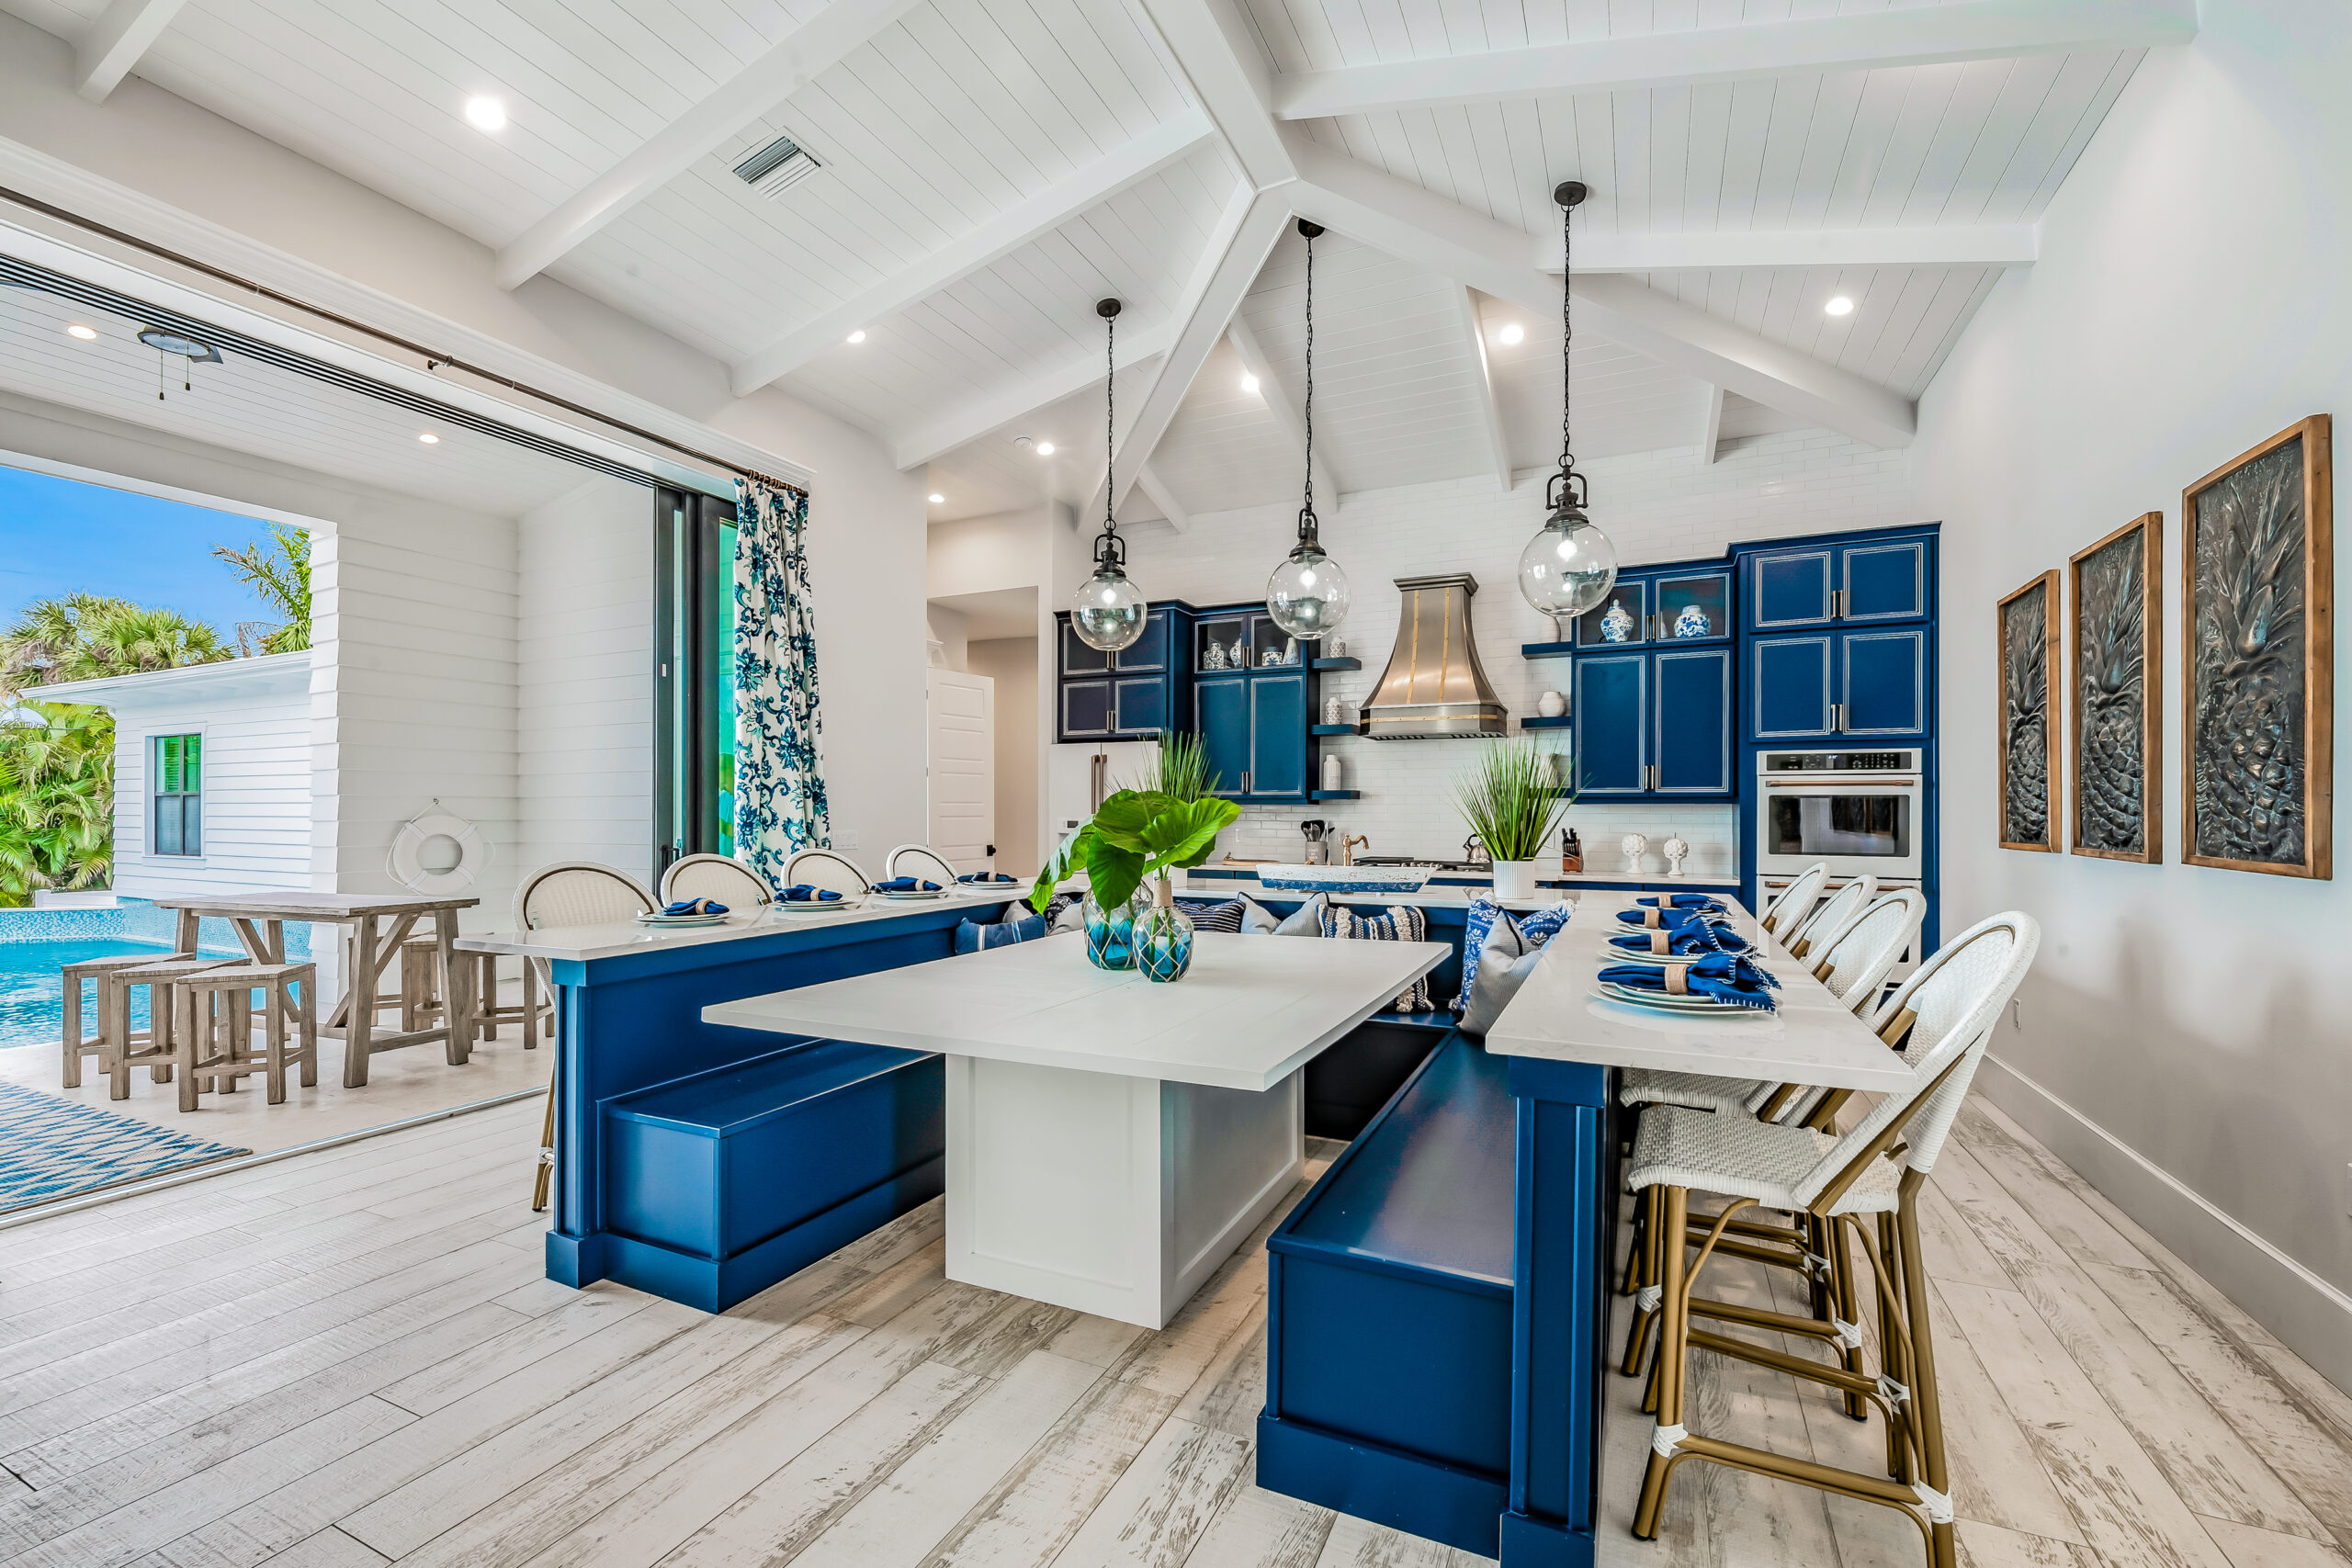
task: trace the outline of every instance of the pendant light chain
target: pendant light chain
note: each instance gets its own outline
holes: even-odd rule
[[[1106,462],[1105,485],[1105,530],[1115,535],[1114,468],[1115,457],[1115,313],[1106,317]]]
[[[1571,288],[1572,284],[1572,222],[1574,205],[1564,203],[1562,207],[1564,256],[1563,285],[1563,446],[1559,466],[1565,474],[1574,468],[1571,435],[1572,387],[1570,358],[1572,337]]]
[[[1313,471],[1313,419],[1315,321],[1314,314],[1314,237],[1309,234],[1306,238],[1305,360],[1306,364],[1306,383],[1304,412],[1306,468],[1304,490],[1305,503],[1300,525],[1302,538],[1307,536],[1314,521]]]

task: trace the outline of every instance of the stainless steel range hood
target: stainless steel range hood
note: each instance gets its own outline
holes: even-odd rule
[[[1363,709],[1363,733],[1374,739],[1459,739],[1505,736],[1509,717],[1485,677],[1476,649],[1469,604],[1478,586],[1472,574],[1455,573],[1394,580],[1405,598],[1396,644],[1374,694]]]

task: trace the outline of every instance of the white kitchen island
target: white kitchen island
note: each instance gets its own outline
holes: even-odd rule
[[[1442,961],[1446,944],[1199,934],[1190,974],[1172,985],[1091,965],[1077,937],[1060,936],[709,1006],[701,1014],[707,1023],[941,1053],[946,1059],[946,1273],[950,1278],[1152,1328],[1161,1327],[1303,1174],[1301,1068]]]

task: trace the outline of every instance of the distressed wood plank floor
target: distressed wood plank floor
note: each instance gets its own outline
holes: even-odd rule
[[[743,1568],[788,1562],[829,1568],[1468,1568],[1476,1558],[1260,1490],[1250,1483],[1266,1325],[1262,1231],[1159,1334],[944,1280],[939,1205],[916,1212],[718,1318],[606,1284],[577,1293],[546,1282],[526,1193],[538,1108],[520,1104],[0,1233],[0,1563],[62,1568]],[[1972,1101],[1925,1209],[1964,1562],[1974,1568],[2352,1568],[2352,1404],[1994,1110]],[[1702,1464],[1680,1470],[1655,1544],[1625,1532],[1649,1433],[1634,1381],[1614,1378],[1602,1562],[1673,1568],[1907,1568],[1921,1559],[1915,1529],[1889,1511]],[[1690,1426],[1788,1453],[1868,1466],[1883,1437],[1786,1376],[1703,1355],[1693,1360]],[[1709,1276],[1710,1293],[1802,1311],[1787,1280],[1736,1262]]]

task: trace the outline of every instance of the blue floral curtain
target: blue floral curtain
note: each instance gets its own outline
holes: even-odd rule
[[[738,479],[738,532],[733,573],[736,616],[735,670],[737,771],[735,808],[738,852],[775,884],[794,852],[830,843],[829,808],[823,779],[817,654],[806,542],[807,494],[753,479]]]

